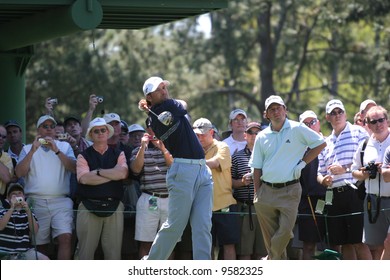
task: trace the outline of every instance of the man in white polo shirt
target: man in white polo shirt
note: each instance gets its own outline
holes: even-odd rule
[[[68,142],[64,141],[59,141],[55,139],[55,132],[56,122],[52,116],[44,115],[39,118],[37,125],[37,134],[33,143],[23,147],[15,172],[18,177],[24,177],[25,181],[25,193],[28,198],[28,203],[32,206],[40,224],[40,228],[36,236],[36,243],[40,252],[47,255],[48,245],[52,238],[57,240],[58,244],[58,250],[57,259],[71,259],[71,240],[73,224],[73,201],[69,198],[70,190],[70,179],[71,173],[76,173],[76,161],[73,150]]]
[[[302,170],[307,164],[317,157],[320,152],[326,145],[323,137],[306,126],[295,121],[287,119],[287,109],[281,97],[276,95],[271,95],[265,102],[265,115],[270,121],[270,126],[260,132],[257,136],[249,164],[254,170],[253,178],[255,190],[254,205],[261,228],[269,259],[275,260],[282,259],[287,259],[286,248],[293,235],[293,230],[297,216],[302,189],[299,180]],[[308,147],[311,149],[305,154]]]

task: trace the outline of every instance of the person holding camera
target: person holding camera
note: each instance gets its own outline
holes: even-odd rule
[[[344,105],[340,100],[335,99],[328,102],[326,106],[326,119],[331,125],[333,129],[332,132],[326,139],[327,146],[319,155],[319,164],[317,180],[321,184],[327,188],[326,199],[326,205],[329,243],[331,248],[336,251],[340,252],[340,245],[342,249],[343,258],[352,260],[357,259],[371,259],[371,255],[367,246],[362,243],[363,225],[363,214],[354,215],[357,213],[363,213],[363,207],[362,202],[357,193],[350,185],[354,180],[351,171],[351,167],[354,156],[359,146],[368,136],[367,132],[361,126],[353,125],[347,121],[347,117]]]
[[[364,201],[364,243],[369,246],[373,259],[378,260],[381,258],[384,247],[384,243],[390,224],[390,212],[386,211],[380,211],[380,209],[390,209],[390,176],[389,155],[384,151],[389,151],[390,141],[390,133],[387,110],[380,106],[374,106],[369,109],[366,114],[365,122],[369,129],[372,133],[363,152],[363,163],[361,160],[362,145],[360,145],[353,159],[352,174],[356,180],[365,180],[365,185],[367,194]],[[385,158],[386,163],[382,164]]]
[[[25,179],[25,192],[29,202],[33,207],[40,223],[40,229],[37,234],[36,239],[37,248],[46,255],[48,255],[49,244],[53,238],[58,243],[57,259],[71,259],[71,241],[73,225],[73,201],[69,198],[70,190],[70,179],[71,173],[75,173],[76,169],[76,158],[68,142],[55,140],[55,130],[56,122],[52,116],[44,115],[37,120],[37,135],[32,144],[24,146],[15,169],[16,175]]]
[[[38,231],[38,225],[36,217],[25,200],[24,189],[22,185],[18,183],[11,183],[8,187],[7,194],[6,196],[9,207],[0,209],[0,252],[5,255],[2,259],[17,260],[48,260],[49,258],[36,250],[32,245],[31,238],[34,238]]]

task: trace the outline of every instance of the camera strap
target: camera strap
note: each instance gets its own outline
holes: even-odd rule
[[[372,201],[371,199],[372,195],[368,193],[367,196],[367,207],[369,222],[372,224],[376,223],[380,213],[381,204],[380,189],[380,173],[378,173],[378,179],[379,189],[378,196],[376,196],[376,204],[375,215],[373,218],[372,211]]]
[[[364,141],[363,146],[362,144],[362,149],[360,153],[361,165],[364,166],[363,161],[365,149],[367,145],[368,139],[367,137]]]

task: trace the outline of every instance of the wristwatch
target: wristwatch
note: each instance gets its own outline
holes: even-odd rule
[[[96,174],[99,176],[101,176],[100,172],[100,168],[99,167],[96,171]]]
[[[351,173],[352,171],[350,167],[345,167],[346,173]]]

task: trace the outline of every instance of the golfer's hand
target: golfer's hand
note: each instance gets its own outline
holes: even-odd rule
[[[138,106],[139,110],[148,112],[149,111],[148,108],[149,110],[147,103],[148,102],[144,99],[141,99],[138,104]]]

